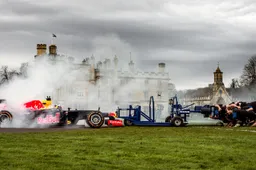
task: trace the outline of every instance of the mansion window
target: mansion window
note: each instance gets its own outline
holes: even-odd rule
[[[81,97],[84,96],[83,92],[77,92],[77,96]]]
[[[144,91],[144,98],[147,100],[149,97],[148,91]]]
[[[74,94],[74,89],[73,88],[69,88],[69,94],[72,95]]]
[[[125,79],[121,79],[120,85],[125,85]]]
[[[162,97],[162,91],[158,91],[157,93],[157,97],[160,97],[158,98]]]
[[[145,81],[145,85],[148,85],[149,84],[149,80],[147,78]]]
[[[62,92],[60,87],[59,89],[58,87],[57,92],[60,97],[62,95],[61,91]]]
[[[130,78],[126,78],[126,82],[127,84],[132,82],[133,80],[134,82],[134,79],[129,77]]]
[[[128,95],[129,100],[132,96],[132,93],[130,91],[128,94]]]
[[[143,109],[143,110],[145,114],[149,113],[149,107],[148,106],[144,106]]]
[[[163,110],[164,108],[165,107],[161,104],[157,104],[157,110]]]
[[[160,87],[162,86],[162,81],[160,79],[157,83],[157,86]]]

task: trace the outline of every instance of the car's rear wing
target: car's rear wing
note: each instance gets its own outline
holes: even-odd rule
[[[6,103],[6,99],[0,99],[0,103]]]

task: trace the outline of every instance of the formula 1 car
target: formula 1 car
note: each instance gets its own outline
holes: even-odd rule
[[[93,128],[100,128],[105,123],[113,122],[116,118],[115,112],[107,113],[102,113],[99,108],[96,110],[73,110],[69,109],[64,111],[61,106],[52,105],[51,97],[47,96],[46,100],[34,100],[27,102],[22,105],[21,109],[17,111],[17,110],[9,108],[5,100],[0,100],[0,126],[4,123],[12,123],[16,119],[22,119],[24,124],[30,125],[32,124],[36,124],[36,127],[47,126],[55,126],[72,125],[76,125],[79,120],[85,119],[88,125]],[[110,119],[106,122],[105,118]],[[116,120],[118,122],[121,120]]]

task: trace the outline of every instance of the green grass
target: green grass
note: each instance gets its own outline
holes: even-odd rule
[[[229,170],[236,169],[251,170],[256,169],[256,133],[242,130],[251,130],[256,131],[256,128],[236,128],[230,129],[226,128],[206,127],[186,127],[182,128],[154,127],[127,127],[123,128],[106,128],[87,130],[82,129],[60,132],[0,133],[0,169],[6,170],[11,169],[62,169],[101,170],[109,169],[114,170],[124,170],[128,169],[137,170],[152,169],[157,170],[180,169],[225,169]]]

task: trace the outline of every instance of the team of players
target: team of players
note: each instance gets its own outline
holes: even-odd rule
[[[227,126],[232,127],[245,126],[249,126],[256,127],[256,101],[248,103],[239,101],[240,102],[233,102],[227,105],[224,105],[218,104],[214,106],[217,108],[218,115],[217,113],[219,119],[220,118],[225,122],[223,123],[227,123]],[[214,118],[214,115],[212,115],[212,118]]]

